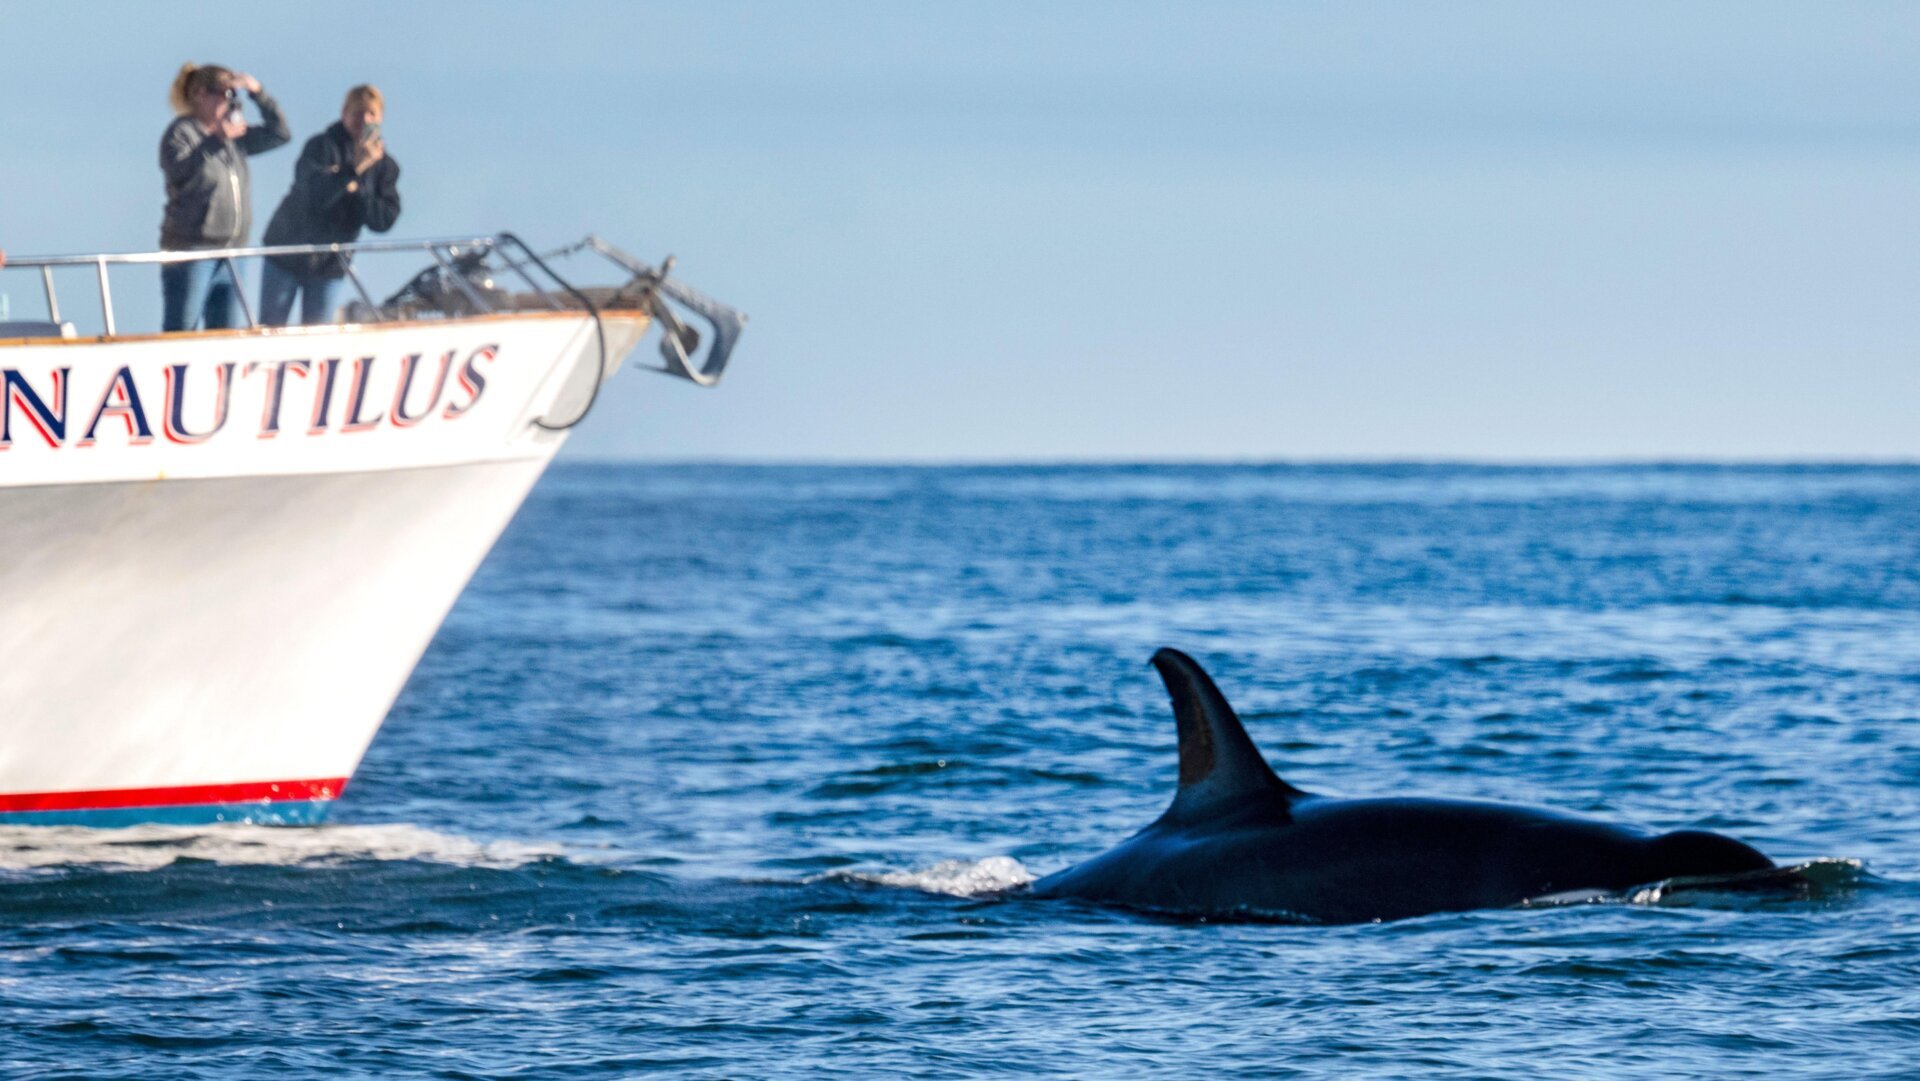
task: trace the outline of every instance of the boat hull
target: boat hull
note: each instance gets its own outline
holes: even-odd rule
[[[0,349],[0,377],[7,378],[6,450],[0,454],[0,704],[0,823],[100,824],[318,821],[341,791],[446,613],[566,436],[534,421],[571,418],[646,327],[641,319],[607,320],[609,354],[603,361],[591,320],[577,316],[501,317],[396,328],[346,328],[326,333],[252,333]]]

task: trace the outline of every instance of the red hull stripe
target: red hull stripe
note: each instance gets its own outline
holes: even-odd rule
[[[328,800],[338,797],[348,778],[328,779],[82,791],[0,794],[0,812],[103,809],[110,808],[262,802]]]

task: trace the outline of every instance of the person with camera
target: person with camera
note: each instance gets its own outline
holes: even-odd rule
[[[264,239],[267,245],[346,244],[358,238],[363,227],[382,234],[392,228],[400,214],[399,165],[386,151],[381,129],[385,106],[379,89],[362,84],[348,91],[339,120],[308,141],[296,166],[294,182],[271,218]],[[339,284],[347,269],[347,254],[316,253],[267,256],[262,274],[261,319],[265,325],[287,325],[296,297],[301,303],[301,323],[311,325],[331,321]]]
[[[251,227],[248,157],[288,143],[292,136],[276,102],[262,90],[257,78],[219,66],[187,64],[180,69],[169,94],[176,117],[163,134],[158,154],[168,196],[161,231],[161,249],[173,251],[235,247],[245,243]],[[163,331],[231,327],[236,283],[225,260],[198,260],[162,265]],[[240,95],[243,90],[252,98],[261,115],[261,124],[251,127],[245,119]]]

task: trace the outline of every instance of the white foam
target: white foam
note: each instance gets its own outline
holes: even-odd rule
[[[345,862],[369,860],[422,861],[494,868],[509,868],[564,854],[561,848],[503,841],[483,842],[404,824],[291,827],[232,824],[208,826],[145,825],[111,830],[61,826],[0,827],[0,870],[37,870],[64,867],[93,867],[147,870],[166,866],[182,858],[232,865],[287,865],[314,862]]]
[[[1599,889],[1576,889],[1541,896],[1521,902],[1520,907],[1549,907],[1595,903],[1619,899],[1617,893]]]
[[[949,860],[921,870],[871,873],[837,872],[820,877],[825,880],[852,881],[959,897],[972,897],[1004,891],[1031,883],[1036,877],[1017,860],[1003,855],[976,860]]]

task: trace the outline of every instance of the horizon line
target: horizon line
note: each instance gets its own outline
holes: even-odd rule
[[[553,465],[623,465],[776,468],[1032,468],[1121,467],[1463,467],[1501,469],[1537,469],[1700,468],[1751,469],[1820,467],[1829,468],[1896,469],[1920,467],[1920,456],[1686,457],[1550,457],[1518,458],[1455,456],[1359,457],[1034,457],[792,457],[714,456],[693,457],[585,454],[569,456],[562,454]]]

